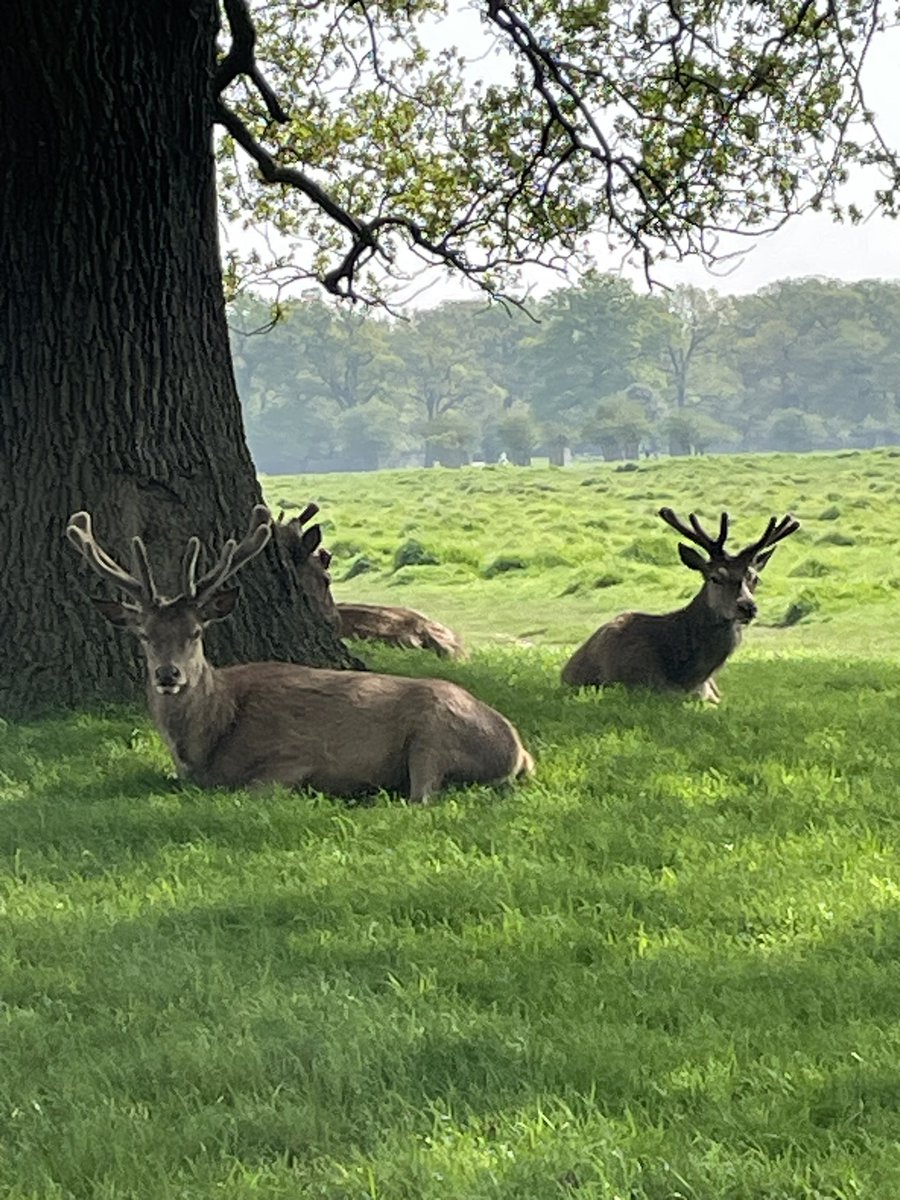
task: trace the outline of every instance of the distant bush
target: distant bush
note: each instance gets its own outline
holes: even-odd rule
[[[777,624],[783,627],[795,625],[818,610],[820,606],[818,599],[812,591],[804,590],[790,603],[783,616]]]
[[[352,541],[348,540],[337,540],[330,544],[328,548],[333,556],[347,558],[362,554],[363,547]]]
[[[486,566],[482,572],[483,578],[489,579],[501,574],[514,571],[527,569],[528,563],[520,557],[510,556],[499,556],[493,560]]]
[[[414,539],[409,539],[399,546],[395,552],[393,559],[393,567],[395,571],[407,566],[438,565],[441,560],[418,541]]]
[[[615,467],[615,471],[621,473],[635,472],[641,469],[636,462],[629,461],[621,464]]]
[[[674,561],[672,540],[662,536],[657,537],[649,537],[633,541],[620,552],[621,557],[633,561],[657,566],[672,565]]]
[[[817,539],[817,544],[833,545],[838,546],[852,546],[856,544],[856,538],[837,530],[824,534]]]
[[[791,576],[818,578],[831,574],[834,570],[831,566],[815,558],[810,558],[802,561],[793,567],[789,574]]]
[[[348,569],[342,577],[342,581],[347,581],[375,569],[375,565],[368,559],[364,557],[359,557],[354,562],[349,565]]]
[[[824,521],[829,521],[837,519],[841,516],[841,510],[836,505],[832,504],[821,513],[818,519]]]
[[[592,587],[596,589],[601,589],[618,585],[623,582],[623,577],[613,572],[609,572],[597,576],[592,583]]]
[[[571,560],[555,551],[540,552],[535,558],[534,561],[537,566],[549,568],[572,565]]]

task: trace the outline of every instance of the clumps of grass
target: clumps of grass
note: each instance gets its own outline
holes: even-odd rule
[[[810,558],[803,560],[792,568],[788,574],[795,577],[821,578],[832,573],[833,569],[830,565],[816,558]]]
[[[639,464],[635,462],[626,462],[616,466],[615,471],[619,473],[628,473],[640,470]]]
[[[546,551],[538,554],[534,560],[535,565],[544,568],[552,568],[562,566],[571,566],[572,564],[570,559],[555,551]]]
[[[586,487],[593,486],[600,482],[598,478],[592,476],[588,476],[581,480],[579,486]]]
[[[673,561],[672,544],[671,539],[661,536],[640,538],[633,541],[620,552],[621,557],[635,562],[658,566],[670,565]]]
[[[342,582],[349,581],[358,576],[376,569],[374,564],[362,555],[351,563],[342,577]]]
[[[570,581],[558,595],[562,596],[581,595],[593,590],[604,589],[622,584],[624,577],[620,574],[612,571],[608,571],[596,576],[590,577],[583,573],[579,574]]]
[[[397,571],[404,567],[428,565],[436,565],[440,563],[440,559],[416,539],[409,539],[398,547],[393,556],[393,570]]]
[[[844,533],[839,530],[834,530],[820,536],[817,540],[817,544],[824,545],[831,545],[845,547],[856,545],[857,540],[854,536]]]
[[[776,624],[781,627],[788,627],[796,624],[815,613],[820,608],[820,604],[814,592],[805,588],[789,605],[781,619]]]
[[[485,566],[482,572],[482,578],[489,579],[505,573],[527,569],[528,565],[527,561],[519,556],[503,555],[497,557]]]
[[[832,504],[820,513],[818,519],[822,521],[830,521],[838,519],[841,515],[841,510],[837,505]]]
[[[334,557],[349,558],[357,555],[361,555],[363,551],[363,547],[353,541],[344,539],[333,542],[328,548]]]

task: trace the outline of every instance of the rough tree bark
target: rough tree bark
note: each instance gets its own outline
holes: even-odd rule
[[[141,672],[134,647],[95,617],[84,592],[100,590],[63,537],[65,518],[79,508],[91,510],[101,542],[128,562],[129,537],[141,534],[169,589],[187,536],[197,532],[208,551],[243,528],[260,491],[245,440],[228,347],[218,253],[212,146],[212,90],[217,22],[216,0],[9,0],[0,19],[0,400],[0,548],[0,714],[14,715],[135,695]],[[348,654],[302,595],[286,559],[274,545],[241,576],[244,594],[236,615],[209,639],[213,661],[284,658],[322,665],[348,664]]]

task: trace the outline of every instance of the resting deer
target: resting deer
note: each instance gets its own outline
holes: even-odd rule
[[[234,608],[239,588],[225,585],[236,572],[263,549],[271,536],[271,519],[265,506],[255,507],[249,531],[240,543],[228,540],[213,567],[197,579],[198,538],[190,538],[182,559],[181,593],[172,599],[158,594],[142,539],[132,538],[134,573],[124,570],[95,540],[88,512],[73,514],[66,534],[97,573],[125,593],[131,602],[95,598],[96,607],[110,622],[139,636],[146,656],[149,703],[153,719],[171,753],[180,776],[206,787],[275,783],[310,787],[339,796],[381,789],[404,792],[418,803],[450,783],[499,783],[528,773],[533,764],[514,727],[500,714],[452,682],[313,668],[282,662],[260,662],[216,669],[205,657],[202,634],[208,623],[226,618]]]
[[[708,535],[693,512],[689,516],[690,526],[681,522],[670,508],[661,508],[659,514],[667,524],[706,551],[707,559],[692,547],[680,543],[678,549],[683,564],[704,576],[701,590],[686,607],[661,615],[626,611],[599,628],[573,655],[562,670],[562,682],[575,686],[596,686],[613,683],[695,693],[716,704],[721,696],[713,676],[739,644],[743,629],[758,614],[754,594],[759,574],[771,556],[777,543],[795,532],[800,524],[788,514],[779,522],[772,516],[762,537],[733,556],[723,550],[728,530],[728,514],[722,513],[717,538]]]
[[[410,608],[359,603],[335,602],[330,590],[330,553],[321,547],[321,529],[317,524],[304,529],[303,524],[318,512],[318,506],[310,502],[301,514],[276,528],[281,529],[288,549],[304,580],[304,590],[317,601],[335,629],[345,638],[377,641],[401,648],[431,651],[441,658],[463,659],[467,656],[462,641],[451,629]]]

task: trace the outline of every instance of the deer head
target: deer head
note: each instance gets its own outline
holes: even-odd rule
[[[340,628],[340,614],[331,592],[331,578],[329,568],[333,556],[321,546],[322,534],[320,525],[316,524],[304,529],[305,523],[319,512],[318,504],[310,502],[299,515],[285,522],[281,513],[276,529],[297,570],[302,590],[334,630]]]
[[[721,513],[718,535],[714,538],[705,531],[694,513],[689,514],[689,525],[682,522],[670,508],[664,507],[658,513],[666,523],[705,551],[706,558],[691,546],[679,543],[679,555],[686,566],[701,573],[705,581],[702,595],[713,614],[720,620],[747,624],[757,615],[757,606],[753,596],[760,572],[769,560],[777,543],[795,532],[799,527],[799,522],[788,514],[779,521],[771,516],[763,536],[734,555],[726,553],[724,547],[728,532],[729,518],[726,512]]]
[[[271,517],[264,505],[255,505],[247,535],[238,543],[232,538],[225,543],[214,566],[197,580],[196,570],[200,549],[199,538],[189,538],[182,560],[181,592],[171,599],[158,594],[144,543],[138,536],[132,539],[133,572],[126,571],[98,544],[93,533],[90,514],[83,511],[72,515],[65,532],[72,543],[101,577],[111,582],[130,598],[130,602],[94,597],[93,604],[108,621],[135,634],[142,643],[147,663],[148,680],[159,695],[175,695],[198,682],[206,663],[202,643],[203,630],[210,622],[220,620],[232,613],[240,588],[223,586],[243,565],[262,551],[271,536]]]

